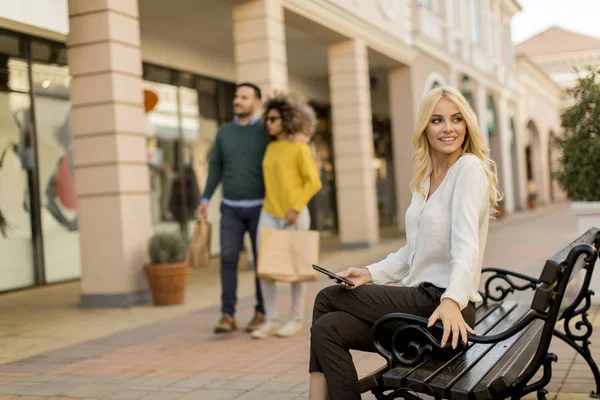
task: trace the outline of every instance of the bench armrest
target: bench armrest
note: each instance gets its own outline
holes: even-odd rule
[[[541,282],[540,280],[527,275],[499,268],[483,268],[481,273],[492,273],[494,274],[486,279],[484,286],[484,292],[481,294],[484,299],[490,299],[496,301],[503,301],[510,293],[514,293],[515,290],[522,291],[529,289],[535,290]],[[491,289],[492,282],[497,280],[499,280],[509,285],[505,287],[498,285]],[[521,285],[516,284],[512,278],[516,278],[528,282]],[[492,291],[499,292],[499,294],[492,293]]]
[[[437,358],[447,358],[467,349],[468,345],[459,340],[458,349],[452,349],[450,341],[443,348],[440,342],[443,332],[443,325],[439,322],[427,329],[428,319],[404,313],[391,313],[380,318],[373,326],[371,336],[372,343],[376,351],[386,359],[389,368],[393,368],[396,363],[406,366],[412,366],[418,364],[429,354]],[[476,335],[468,334],[468,342],[473,343],[488,344],[497,343],[507,339],[519,332],[530,324],[535,319],[544,319],[544,315],[532,310],[526,314],[514,325],[505,331],[494,335]],[[382,343],[385,339],[389,337],[390,325],[396,325],[392,329],[390,349],[386,349]]]

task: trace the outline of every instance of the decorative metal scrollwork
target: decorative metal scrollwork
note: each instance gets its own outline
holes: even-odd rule
[[[481,272],[493,272],[494,274],[487,279],[484,286],[486,291],[482,294],[484,298],[493,300],[498,302],[504,300],[510,293],[514,293],[515,290],[522,291],[529,289],[535,290],[541,282],[539,280],[523,274],[496,268],[486,268]],[[505,282],[509,287],[498,286],[491,288],[492,283],[498,280]],[[527,283],[519,285],[512,278],[517,278],[526,281]],[[492,293],[492,290],[499,293],[499,294]]]
[[[381,354],[387,361],[390,368],[394,365],[400,364],[406,366],[413,366],[418,364],[424,360],[426,356],[430,354],[440,358],[446,358],[466,349],[468,346],[461,341],[456,349],[452,349],[449,341],[443,348],[439,339],[434,336],[431,331],[439,331],[441,337],[443,330],[442,324],[438,322],[432,328],[426,328],[428,321],[426,318],[400,313],[393,313],[385,316],[376,322],[373,328],[372,336],[373,344],[377,352]],[[392,330],[391,343],[391,349],[386,349],[380,342],[380,338],[389,335],[390,330]],[[397,324],[396,328],[390,328],[390,324]],[[387,327],[385,331],[381,328]]]
[[[600,372],[591,354],[589,347],[590,343],[589,339],[592,335],[593,327],[588,318],[588,312],[591,306],[591,297],[594,293],[589,287],[593,271],[594,262],[586,261],[586,265],[582,266],[585,271],[584,281],[578,294],[569,306],[563,311],[562,316],[564,333],[557,330],[554,331],[554,336],[558,337],[568,344],[580,354],[587,362],[594,376],[596,385],[596,391],[591,393],[593,398],[600,398]]]
[[[548,353],[545,357],[542,365],[543,369],[543,376],[537,381],[529,385],[520,388],[517,386],[516,388],[519,394],[519,397],[512,397],[515,398],[520,398],[524,397],[527,393],[537,392],[537,400],[546,400],[546,396],[548,392],[545,388],[549,383],[551,379],[552,375],[552,363],[557,361],[558,359],[556,355],[552,353]],[[514,391],[516,387],[512,387],[508,389]]]
[[[412,400],[423,400],[419,393],[413,390],[409,387],[395,388],[378,387],[374,388],[371,392],[375,396],[377,400],[393,400],[397,399]],[[433,389],[426,384],[424,392],[431,396],[436,400],[442,400],[439,396],[435,395]],[[387,394],[384,392],[389,392]]]

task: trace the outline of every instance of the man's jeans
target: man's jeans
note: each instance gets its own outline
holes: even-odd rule
[[[221,218],[220,231],[221,253],[222,313],[225,314],[234,315],[237,301],[237,291],[238,271],[237,267],[240,253],[243,246],[243,239],[245,232],[249,232],[251,239],[255,263],[257,266],[257,247],[256,249],[258,223],[262,206],[246,208],[236,207],[232,207],[225,204],[221,204]],[[259,281],[255,271],[256,299],[257,302],[255,308],[256,312],[264,313],[263,300]]]

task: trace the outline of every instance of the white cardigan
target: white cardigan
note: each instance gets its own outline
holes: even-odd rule
[[[469,302],[478,302],[482,300],[478,292],[482,265],[489,225],[488,179],[482,161],[474,155],[468,154],[462,156],[451,166],[439,187],[427,201],[421,194],[414,192],[411,203],[406,213],[406,245],[380,262],[367,266],[374,284],[388,284],[411,287],[427,282],[441,288],[445,288],[442,298],[451,298],[459,304],[461,310],[467,306]],[[430,181],[427,177],[422,184],[422,188],[425,193],[429,192]]]

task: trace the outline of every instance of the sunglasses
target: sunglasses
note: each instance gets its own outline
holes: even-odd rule
[[[271,116],[272,117],[268,117],[267,116],[266,121],[272,123],[276,122],[276,121],[281,119],[281,117]]]

